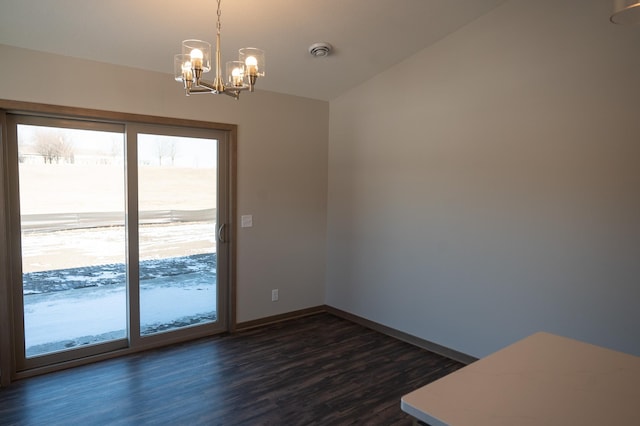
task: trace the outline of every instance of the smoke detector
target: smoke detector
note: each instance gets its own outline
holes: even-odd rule
[[[324,42],[319,42],[311,45],[308,50],[311,55],[315,57],[323,57],[327,56],[331,53],[332,49],[332,48],[331,44]]]

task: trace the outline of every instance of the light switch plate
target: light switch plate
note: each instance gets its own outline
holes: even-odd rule
[[[252,219],[252,215],[242,215],[241,218],[241,227],[243,228],[247,227],[251,227],[253,226]]]

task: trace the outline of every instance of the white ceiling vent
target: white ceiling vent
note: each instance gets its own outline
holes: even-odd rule
[[[329,43],[323,42],[313,43],[309,48],[309,52],[312,56],[317,57],[322,57],[327,56],[331,53],[332,49],[332,47]]]

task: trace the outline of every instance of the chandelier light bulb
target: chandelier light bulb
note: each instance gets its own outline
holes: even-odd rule
[[[232,77],[234,86],[242,86],[243,77],[243,73],[241,69],[239,68],[234,68],[232,72]]]
[[[203,56],[204,58],[203,52],[199,49],[193,49],[190,54],[192,62],[192,65],[193,69],[200,69],[202,68]]]
[[[192,73],[192,65],[190,61],[185,61],[182,66],[182,70],[183,80],[185,81],[189,81],[193,80]]]
[[[257,73],[257,67],[258,63],[257,59],[253,56],[250,56],[246,58],[245,63],[248,69],[249,76],[250,75],[256,75]]]

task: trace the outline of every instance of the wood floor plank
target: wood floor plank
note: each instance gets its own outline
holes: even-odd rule
[[[228,335],[208,338],[22,380],[0,390],[0,425],[143,425],[148,424],[189,425],[411,425],[411,418],[400,410],[400,396],[460,368],[464,365],[329,314],[324,313]]]

